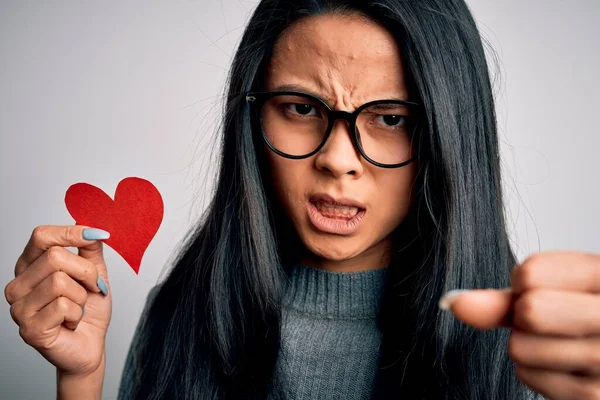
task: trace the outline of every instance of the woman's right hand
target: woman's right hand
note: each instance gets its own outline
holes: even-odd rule
[[[83,231],[90,228],[77,226],[40,226],[34,229],[30,239],[15,266],[15,278],[5,286],[5,296],[10,306],[11,316],[18,326],[22,339],[56,367],[59,373],[79,377],[85,377],[95,372],[104,363],[105,338],[111,316],[111,297],[109,293],[107,270],[103,255],[103,243],[97,240],[87,240],[83,238]],[[78,247],[78,255],[70,251],[64,247]],[[92,229],[85,234],[98,233],[98,230]]]

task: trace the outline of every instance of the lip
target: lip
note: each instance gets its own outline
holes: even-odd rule
[[[309,197],[307,209],[308,216],[314,228],[322,232],[340,235],[350,235],[356,232],[359,228],[360,224],[366,213],[366,207],[359,202],[351,199],[343,198],[335,198],[326,194],[316,194]],[[336,205],[354,207],[358,208],[358,213],[348,220],[332,218],[327,217],[318,210],[315,203],[320,201],[330,203]]]
[[[334,197],[324,193],[317,193],[309,197],[309,202],[318,202],[318,201],[330,203],[336,205],[354,207],[358,208],[360,212],[360,210],[365,210],[366,206],[359,202],[351,199],[345,198],[334,198]]]

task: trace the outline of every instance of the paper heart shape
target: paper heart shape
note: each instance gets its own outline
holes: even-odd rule
[[[77,183],[70,186],[65,194],[65,202],[67,209],[78,225],[84,225],[109,231],[111,237],[104,242],[122,256],[137,275],[143,256],[150,243],[156,234],[162,222],[164,211],[164,206],[161,194],[152,183],[144,179],[136,177],[129,177],[120,181],[116,189],[114,200],[103,191],[97,187],[87,183]]]

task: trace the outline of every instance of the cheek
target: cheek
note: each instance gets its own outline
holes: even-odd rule
[[[416,165],[414,163],[395,170],[380,170],[378,174],[374,174],[375,180],[375,192],[378,194],[371,197],[372,203],[372,211],[374,219],[374,223],[386,226],[386,230],[395,229],[405,218],[409,212],[412,204],[415,176],[416,178]]]
[[[306,160],[293,160],[284,158],[270,152],[268,159],[275,192],[281,205],[291,219],[295,219],[294,215],[297,211],[299,204],[304,202],[306,190],[309,184],[310,176],[310,166]]]

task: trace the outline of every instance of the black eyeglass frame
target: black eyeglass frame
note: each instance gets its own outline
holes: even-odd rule
[[[351,135],[351,140],[363,158],[373,165],[383,168],[398,168],[409,164],[415,160],[414,154],[409,160],[396,164],[382,164],[368,157],[358,139],[356,123],[358,117],[361,111],[369,107],[379,104],[398,104],[419,109],[422,105],[416,102],[400,100],[376,100],[363,104],[352,112],[332,109],[325,101],[311,94],[301,92],[285,91],[275,91],[273,92],[247,92],[245,97],[250,106],[254,106],[254,122],[256,127],[260,129],[263,140],[272,151],[283,157],[291,159],[302,159],[310,157],[319,152],[325,144],[330,135],[336,120],[341,119],[346,120],[349,124]],[[328,126],[322,141],[315,150],[305,155],[296,156],[285,153],[277,149],[269,140],[262,128],[261,115],[262,108],[265,102],[271,98],[281,95],[287,95],[307,98],[320,104],[327,110]]]

